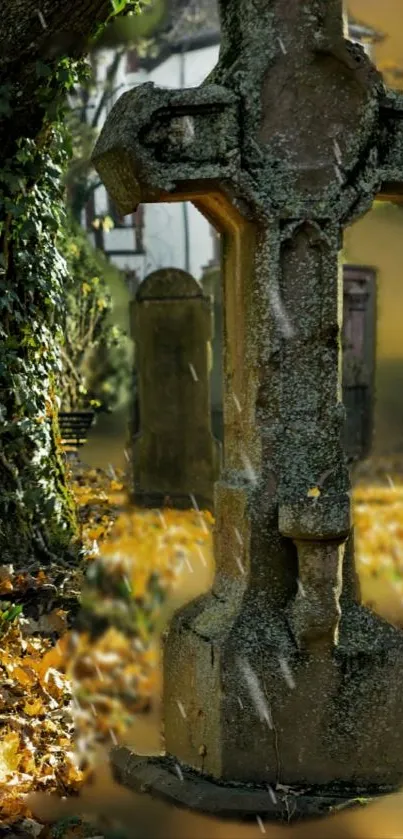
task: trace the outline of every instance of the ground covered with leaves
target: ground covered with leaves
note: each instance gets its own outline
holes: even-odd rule
[[[45,839],[101,836],[100,829],[76,819],[54,825],[38,823],[28,808],[27,795],[45,790],[63,797],[75,796],[92,777],[95,749],[116,743],[140,713],[146,713],[159,687],[158,637],[163,625],[163,609],[185,572],[212,564],[212,516],[198,511],[139,511],[128,506],[123,476],[110,468],[109,474],[77,464],[69,475],[79,509],[83,549],[78,566],[50,566],[43,570],[14,571],[13,566],[0,566],[0,837],[39,837]],[[358,564],[365,600],[375,602],[379,591],[394,597],[403,626],[403,473],[398,462],[378,462],[362,467],[354,494]]]
[[[195,557],[207,564],[211,550],[211,515],[197,511],[137,511],[128,506],[123,476],[76,466],[69,475],[77,504],[84,550],[78,567],[52,565],[38,572],[15,572],[12,566],[0,566],[0,594],[3,598],[0,615],[1,646],[0,659],[0,836],[52,836],[49,825],[40,826],[25,803],[27,794],[45,790],[64,797],[74,795],[91,776],[96,746],[115,744],[139,712],[147,712],[158,685],[158,638],[160,609],[179,580],[183,566],[190,568]],[[86,825],[74,820],[66,823],[66,833],[57,832],[57,836],[74,837],[85,836]]]

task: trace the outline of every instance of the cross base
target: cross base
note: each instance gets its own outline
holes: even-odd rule
[[[275,791],[267,787],[250,785],[219,783],[187,767],[181,766],[171,757],[165,754],[148,756],[138,755],[126,746],[118,746],[111,751],[111,765],[115,780],[137,793],[148,793],[152,797],[180,808],[195,811],[215,818],[243,821],[256,820],[257,815],[262,819],[287,823],[326,816],[337,811],[370,803],[381,796],[396,792],[396,788],[383,786],[369,789],[355,788],[345,785],[332,784],[304,789],[289,786]]]

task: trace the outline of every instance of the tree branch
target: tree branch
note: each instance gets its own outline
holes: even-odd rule
[[[54,67],[62,56],[78,58],[85,54],[96,25],[106,21],[111,11],[111,0],[40,0],[1,0],[0,56],[0,86],[6,82],[15,85],[18,95],[14,102],[11,131],[10,120],[3,119],[0,129],[1,158],[7,158],[13,151],[16,139],[21,136],[34,138],[38,135],[43,123],[43,108],[37,104],[36,93],[38,82],[36,67],[38,60]],[[31,114],[27,121],[27,113]]]

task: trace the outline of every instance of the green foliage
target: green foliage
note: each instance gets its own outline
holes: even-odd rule
[[[124,6],[120,10],[110,17],[108,24],[98,33],[95,43],[96,48],[112,48],[124,44],[136,44],[136,47],[142,49],[145,45],[148,51],[153,49],[153,35],[162,22],[167,11],[168,5],[168,0],[145,0],[141,3],[134,4],[126,3],[122,0],[117,0],[117,8]]]
[[[0,610],[0,638],[7,630],[16,620],[22,613],[23,609],[22,605],[14,605],[11,603],[2,603]]]
[[[39,61],[36,68],[38,80],[37,96],[45,115],[42,131],[36,139],[20,138],[16,143],[13,155],[3,161],[0,170],[0,522],[0,545],[3,557],[11,554],[15,543],[11,533],[18,528],[20,550],[34,547],[44,556],[52,555],[53,546],[68,546],[75,531],[74,509],[66,487],[62,463],[55,447],[54,427],[54,385],[60,366],[55,337],[60,331],[63,302],[63,286],[66,281],[67,265],[57,249],[57,235],[65,220],[61,179],[68,157],[68,148],[62,120],[65,95],[79,79],[78,66],[63,58],[53,70]],[[3,113],[10,109],[17,92],[9,85],[0,88],[0,100]]]
[[[136,15],[140,12],[141,8],[140,0],[111,0],[111,11],[106,21],[98,25],[95,29],[94,34],[91,40],[91,45],[94,46],[106,29],[114,20],[119,15],[125,14],[130,15]]]
[[[115,408],[127,391],[130,379],[130,343],[121,329],[112,323],[113,305],[108,283],[120,278],[118,270],[111,265],[103,253],[93,247],[86,234],[73,219],[60,234],[59,247],[66,261],[69,277],[66,286],[66,307],[63,317],[63,342],[61,348],[62,367],[59,377],[59,387],[62,410],[70,411],[94,408],[108,410]]]
[[[25,563],[31,557],[41,561],[55,559],[55,555],[68,550],[77,531],[74,506],[66,484],[64,469],[57,443],[58,429],[55,385],[62,370],[59,351],[65,297],[64,286],[69,283],[67,262],[58,250],[59,232],[65,224],[63,177],[72,148],[65,126],[67,95],[88,79],[88,69],[84,63],[64,57],[36,62],[36,83],[32,114],[27,114],[27,132],[26,136],[13,135],[13,111],[18,109],[22,93],[19,79],[0,85],[0,116],[10,127],[10,139],[0,165],[0,550],[3,562]],[[110,20],[123,11],[138,12],[139,2],[111,0]],[[94,20],[95,37],[100,31]],[[34,125],[41,126],[38,134]]]

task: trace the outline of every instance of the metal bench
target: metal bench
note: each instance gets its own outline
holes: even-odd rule
[[[59,425],[61,437],[61,443],[65,451],[70,451],[74,452],[80,447],[84,445],[87,440],[89,430],[93,424],[95,416],[94,411],[78,411],[74,412],[60,412],[58,416]]]

